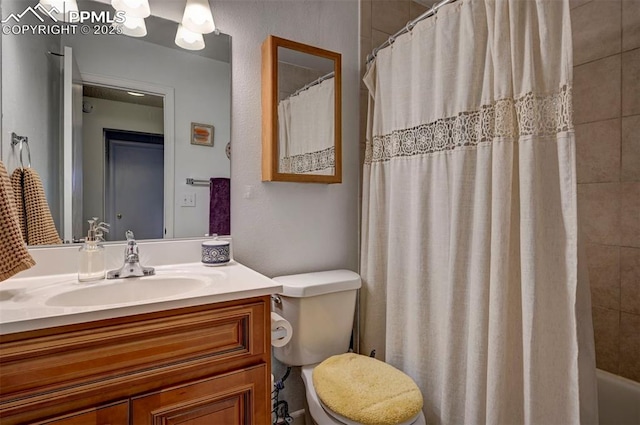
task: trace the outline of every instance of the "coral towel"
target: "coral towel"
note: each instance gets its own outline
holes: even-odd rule
[[[0,281],[6,280],[17,273],[26,270],[36,264],[28,252],[21,232],[13,193],[8,175],[4,164],[0,161]]]

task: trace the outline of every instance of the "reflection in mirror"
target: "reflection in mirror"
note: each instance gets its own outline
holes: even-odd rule
[[[279,173],[335,175],[334,118],[334,64],[332,60],[285,48],[278,47],[278,141]]]
[[[340,54],[276,37],[270,36],[263,45],[263,180],[339,183],[341,179],[341,168],[340,83],[341,79]]]
[[[112,34],[2,34],[2,160],[10,172],[20,165],[18,151],[11,148],[9,137],[12,132],[29,137],[33,169],[40,175],[56,228],[65,242],[77,241],[86,235],[88,218],[99,217],[112,223],[109,240],[124,240],[124,230],[131,228],[139,239],[152,238],[195,237],[210,233],[229,233],[228,198],[215,191],[228,192],[230,172],[229,150],[230,138],[230,37],[223,34],[205,34],[205,50],[188,52],[174,43],[178,23],[151,16],[146,19],[147,37],[135,38]],[[26,3],[22,0],[1,0],[3,20],[9,13],[22,13]],[[108,1],[97,2],[79,0],[79,10],[113,11]],[[202,124],[198,134],[192,134],[192,123]],[[221,182],[215,187],[210,186],[210,181]],[[215,203],[210,195],[216,192]],[[142,228],[152,223],[151,229]]]

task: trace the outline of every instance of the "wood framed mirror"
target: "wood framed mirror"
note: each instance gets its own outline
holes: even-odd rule
[[[341,121],[341,54],[327,50],[270,35],[262,45],[262,114],[263,118],[262,139],[262,180],[319,183],[341,183],[342,174]]]

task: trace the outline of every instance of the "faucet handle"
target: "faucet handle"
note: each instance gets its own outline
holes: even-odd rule
[[[105,222],[101,222],[96,225],[95,231],[96,239],[99,241],[104,241],[104,235],[105,233],[109,233],[109,230],[110,224]]]
[[[127,230],[125,234],[127,238],[127,245],[125,249],[125,263],[137,263],[139,260],[139,251],[136,240],[134,239],[134,235],[131,230]]]
[[[139,249],[133,233],[130,229],[125,232],[127,240],[125,251],[124,265],[120,269],[112,270],[107,273],[107,279],[149,276],[155,274],[154,267],[144,267],[139,264]]]

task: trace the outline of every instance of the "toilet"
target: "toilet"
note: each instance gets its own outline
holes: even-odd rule
[[[283,347],[274,347],[274,355],[281,362],[289,366],[301,366],[301,373],[306,392],[307,412],[317,425],[359,425],[328,408],[322,403],[315,390],[312,377],[315,366],[329,357],[347,352],[349,348],[355,310],[357,290],[361,287],[361,280],[358,274],[348,270],[328,271],[276,277],[274,280],[283,286],[283,291],[272,301],[272,311],[280,315],[290,322],[293,329],[291,341]],[[420,411],[417,416],[400,425],[426,425],[424,414]]]

